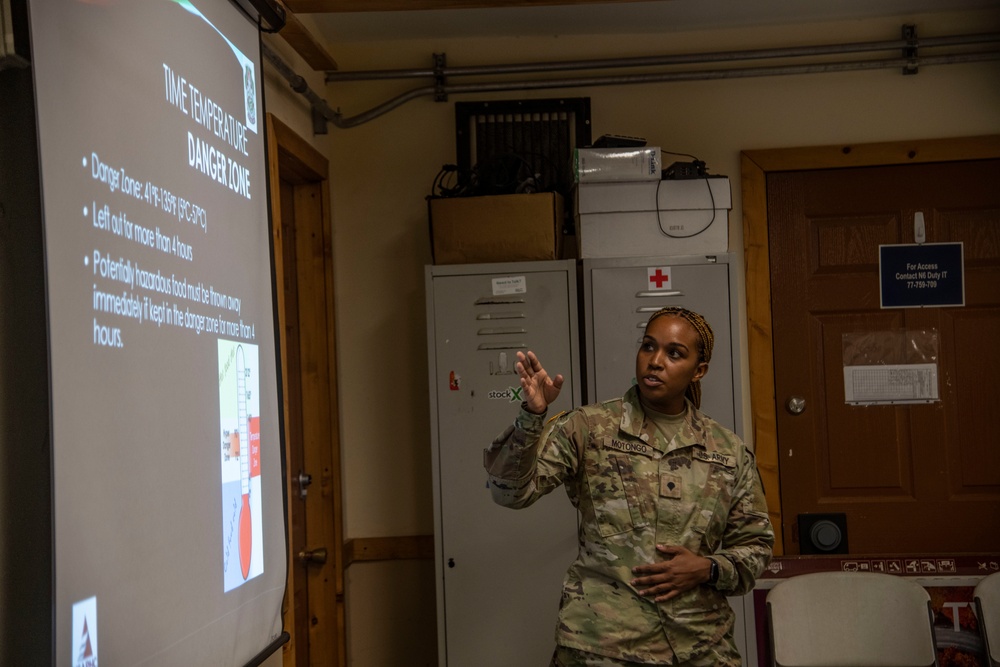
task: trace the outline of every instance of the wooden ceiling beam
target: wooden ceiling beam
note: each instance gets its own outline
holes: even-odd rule
[[[286,21],[284,26],[278,33],[305,61],[314,71],[329,71],[337,69],[337,63],[320,41],[316,39],[308,29],[295,15],[289,7],[285,6]]]
[[[285,0],[285,4],[294,12],[303,13],[387,12],[393,11],[428,10],[483,8],[516,8],[617,2],[647,2],[652,0]]]

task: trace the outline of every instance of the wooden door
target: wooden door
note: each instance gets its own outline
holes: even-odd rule
[[[799,553],[795,520],[800,513],[843,512],[847,516],[849,548],[852,553],[997,551],[1000,547],[1000,447],[992,419],[1000,410],[1000,307],[1000,160],[800,171],[767,175],[768,249],[770,254],[776,415],[785,553]],[[905,330],[935,331],[940,400],[928,404],[860,406],[845,404],[843,335],[860,332],[897,332]],[[914,243],[914,213],[923,212],[928,242],[964,243],[965,307],[880,309],[879,244]],[[806,409],[797,415],[785,407],[792,397],[804,398]],[[905,354],[896,358],[885,357],[886,363],[906,363]]]
[[[333,276],[326,159],[284,125],[269,115],[268,122],[272,209],[282,358],[289,535],[289,574],[284,608],[285,628],[293,637],[284,650],[284,667],[310,667],[346,664],[344,633],[342,526],[333,308]]]

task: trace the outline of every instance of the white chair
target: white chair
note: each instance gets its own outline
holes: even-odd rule
[[[798,576],[781,582],[770,591],[766,599],[774,667],[928,667],[937,663],[930,598],[926,590],[917,583],[895,575],[855,572],[826,572]]]
[[[978,620],[986,647],[987,655],[993,666],[1000,666],[1000,573],[994,573],[981,580],[974,590],[974,599]]]

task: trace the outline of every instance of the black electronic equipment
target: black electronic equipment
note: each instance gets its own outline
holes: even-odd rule
[[[847,522],[846,513],[799,513],[797,517],[800,554],[849,554]]]
[[[643,138],[612,134],[604,134],[595,141],[592,147],[597,148],[624,148],[641,147],[646,146],[647,140]]]
[[[663,180],[683,180],[707,177],[705,162],[698,160],[687,162],[674,162],[661,172]]]

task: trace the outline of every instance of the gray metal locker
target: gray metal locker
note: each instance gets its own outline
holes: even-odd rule
[[[733,297],[736,293],[736,277],[732,267],[733,255],[728,253],[710,256],[669,256],[587,259],[583,263],[587,383],[587,402],[597,402],[620,396],[634,383],[635,357],[645,324],[651,314],[663,306],[682,306],[703,314],[713,329],[716,339],[709,371],[702,383],[702,411],[742,437],[742,404],[736,343],[738,336],[737,312]]]
[[[426,283],[435,523],[439,664],[454,667],[504,667],[548,664],[553,650],[558,607],[565,570],[577,553],[576,512],[561,488],[524,510],[513,510],[493,504],[483,466],[483,450],[517,415],[520,387],[514,367],[517,351],[532,349],[550,372],[564,374],[565,383],[557,403],[550,407],[550,416],[580,405],[579,347],[575,261],[562,261],[440,266],[426,266]]]

